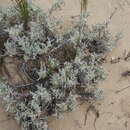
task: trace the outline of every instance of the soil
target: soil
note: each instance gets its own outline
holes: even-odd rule
[[[104,99],[95,103],[94,105],[99,112],[99,117],[95,120],[96,117],[93,111],[89,111],[87,116],[86,125],[84,125],[85,119],[85,115],[88,105],[80,105],[74,112],[64,114],[64,118],[59,120],[60,119],[53,119],[55,120],[50,119],[49,126],[54,130],[111,130],[130,130],[130,87],[129,76],[122,76],[123,72],[130,70],[130,61],[124,61],[124,52],[128,53],[130,50],[130,36],[129,38],[130,32],[130,0],[101,0],[98,2],[95,0],[91,0],[89,3],[88,8],[90,15],[88,22],[90,24],[102,22],[108,20],[112,13],[117,10],[112,19],[110,25],[110,31],[114,34],[118,32],[123,32],[123,37],[112,52],[108,55],[106,59],[106,63],[104,63],[104,67],[108,73],[108,78],[104,81],[99,83],[98,87],[104,89]],[[71,25],[70,20],[71,16],[76,16],[79,14],[80,10],[79,4],[79,0],[65,0],[66,4],[62,11],[57,14],[59,18],[63,18],[63,21],[65,21],[64,27],[65,29]],[[4,112],[2,105],[0,105],[0,130],[20,130],[18,126],[14,120],[8,120],[7,113]],[[36,0],[36,3],[45,9],[49,8],[53,0]],[[0,5],[5,6],[9,5],[9,0],[0,0]],[[111,63],[111,59],[115,59],[120,57],[120,61],[119,59],[118,62]]]

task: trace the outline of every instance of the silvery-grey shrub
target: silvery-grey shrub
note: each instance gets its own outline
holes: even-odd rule
[[[117,37],[114,39],[108,30],[108,23],[99,24],[89,27],[86,21],[86,16],[88,19],[88,15],[81,16],[80,20],[72,27],[69,31],[59,35],[56,30],[58,23],[51,15],[52,11],[56,11],[56,8],[60,8],[60,4],[64,4],[61,0],[59,5],[59,3],[54,4],[52,8],[47,13],[36,7],[34,5],[30,6],[30,10],[31,18],[29,22],[29,30],[24,30],[22,21],[20,19],[20,14],[16,8],[0,9],[0,23],[1,27],[5,29],[9,34],[9,38],[5,44],[5,55],[10,56],[18,56],[19,60],[23,61],[25,66],[22,67],[26,73],[27,70],[28,76],[33,79],[33,83],[30,83],[30,85],[10,87],[7,82],[1,80],[0,85],[0,94],[6,102],[6,111],[15,114],[14,118],[18,121],[21,126],[23,130],[48,130],[47,119],[50,115],[58,117],[63,113],[67,111],[71,111],[76,108],[77,104],[78,104],[77,99],[86,100],[86,101],[100,99],[103,90],[96,88],[97,83],[101,80],[105,79],[105,75],[104,70],[102,67],[101,59],[106,53],[110,51],[117,41]],[[32,66],[27,62],[31,60],[33,64],[38,64],[38,66]],[[26,90],[25,93],[21,93],[21,90]]]

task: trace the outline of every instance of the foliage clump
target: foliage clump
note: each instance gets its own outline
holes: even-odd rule
[[[102,65],[102,59],[105,54],[110,51],[117,40],[112,37],[108,30],[108,25],[107,23],[95,25],[91,27],[88,26],[86,22],[86,18],[82,16],[78,22],[70,31],[63,34],[59,35],[56,30],[57,26],[57,21],[55,22],[53,17],[50,16],[50,10],[49,13],[45,13],[41,10],[33,5],[28,7],[29,15],[29,19],[26,24],[29,27],[25,28],[25,24],[21,18],[21,12],[16,8],[20,8],[19,7],[0,10],[0,23],[6,32],[7,31],[9,33],[9,37],[5,43],[5,55],[8,56],[17,57],[23,62],[18,66],[25,72],[26,72],[32,81],[31,83],[26,84],[12,87],[6,82],[0,82],[0,93],[3,98],[6,102],[6,110],[14,115],[15,118],[19,123],[24,130],[48,130],[47,121],[47,117],[51,115],[58,117],[63,113],[67,111],[72,111],[78,104],[77,100],[95,100],[100,98],[102,91],[95,87],[97,83],[105,78],[105,74]],[[55,7],[61,7],[57,4],[50,9],[55,11]],[[53,23],[51,22],[53,18]]]

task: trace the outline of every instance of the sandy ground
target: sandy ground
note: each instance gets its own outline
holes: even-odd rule
[[[130,70],[130,61],[128,62],[122,60],[118,63],[114,64],[111,64],[110,61],[111,57],[115,57],[122,56],[125,50],[126,50],[126,52],[130,51],[130,0],[127,0],[128,2],[125,0],[101,0],[97,2],[96,0],[90,0],[88,8],[90,12],[91,15],[88,21],[89,24],[101,22],[107,20],[116,7],[118,10],[111,21],[110,28],[110,30],[114,33],[122,31],[124,36],[123,37],[120,41],[115,49],[111,52],[107,58],[107,63],[104,64],[104,67],[108,73],[108,78],[104,81],[100,83],[99,83],[98,87],[102,88],[104,91],[104,98],[103,100],[96,103],[96,106],[99,111],[100,115],[95,124],[96,130],[130,130],[130,88],[124,90],[119,93],[114,93],[117,91],[124,88],[129,86],[130,84],[128,78],[122,78],[120,74],[127,70]],[[95,116],[91,111],[88,115],[88,117],[86,125],[84,125],[84,118],[86,110],[86,105],[81,105],[81,106],[74,111],[74,112],[66,114],[65,115],[64,119],[58,120],[54,120],[49,123],[50,127],[54,130],[95,130],[94,125]],[[66,5],[63,10],[59,12],[58,16],[59,16],[65,20],[65,26],[68,26],[70,23],[70,17],[79,14],[79,0],[66,0]],[[0,106],[0,130],[20,130],[17,125],[15,121],[11,120],[6,121],[7,117],[7,115],[2,108],[2,106]],[[46,0],[37,0],[37,2],[41,7],[45,7],[45,9],[50,6],[50,2],[51,4],[53,0],[48,0],[46,3]],[[0,0],[0,5],[7,6],[10,0]]]

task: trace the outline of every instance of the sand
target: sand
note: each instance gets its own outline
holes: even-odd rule
[[[123,38],[118,42],[117,46],[107,57],[107,63],[104,63],[104,67],[107,72],[108,72],[108,76],[106,80],[100,83],[99,83],[98,87],[103,89],[104,91],[104,99],[96,103],[96,107],[99,111],[100,115],[95,124],[96,130],[130,130],[130,88],[128,88],[118,93],[115,92],[119,90],[129,86],[130,84],[128,78],[125,78],[121,77],[121,73],[122,73],[127,70],[130,70],[130,61],[126,61],[122,60],[119,63],[113,64],[110,63],[110,59],[113,57],[117,58],[117,57],[121,56],[122,57],[125,50],[126,50],[126,52],[130,51],[130,0],[127,0],[128,1],[124,0],[99,0],[101,1],[94,0],[90,0],[89,4],[88,9],[89,10],[91,15],[88,20],[88,23],[91,24],[106,21],[114,10],[116,8],[118,8],[118,10],[114,16],[111,21],[110,28],[111,32],[114,34],[118,32],[123,32]],[[84,118],[87,106],[85,105],[80,105],[74,112],[65,114],[64,119],[56,120],[50,120],[49,126],[54,130],[95,130],[94,125],[95,115],[91,112],[89,112],[87,122],[85,126],[84,123]],[[80,10],[79,5],[79,0],[64,0],[66,1],[66,5],[63,9],[63,10],[58,13],[58,17],[59,16],[65,20],[65,27],[69,27],[67,26],[70,25],[70,17],[73,16],[78,15]],[[1,105],[0,107],[0,130],[20,130],[17,125],[15,121],[11,120],[5,121],[7,119],[7,115],[4,111]],[[43,9],[47,9],[51,4],[53,0],[37,0],[38,5],[40,5],[40,7],[46,7]],[[7,5],[10,0],[0,0],[0,5],[8,6]]]

